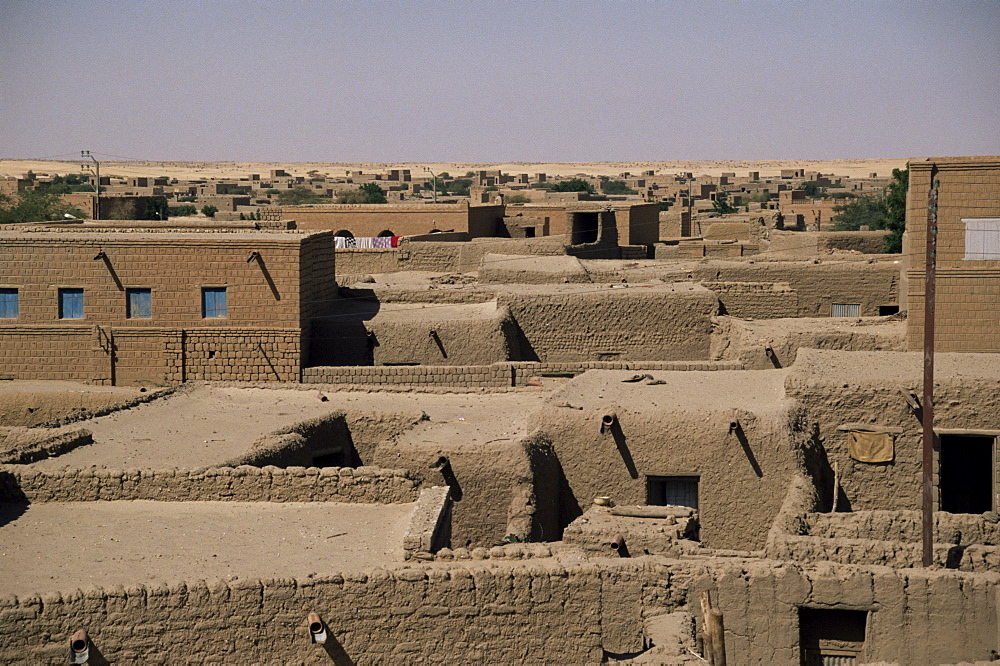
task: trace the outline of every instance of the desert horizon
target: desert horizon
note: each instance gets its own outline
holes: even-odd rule
[[[758,160],[707,160],[572,162],[529,162],[525,161],[485,162],[285,162],[147,160],[141,161],[101,160],[102,175],[114,177],[159,176],[187,179],[232,177],[253,173],[265,174],[274,169],[283,169],[294,175],[303,175],[315,170],[325,175],[339,176],[348,171],[382,172],[391,169],[410,169],[418,178],[428,168],[436,174],[447,172],[454,176],[477,170],[500,170],[506,173],[545,173],[551,176],[570,176],[580,174],[595,176],[617,176],[626,171],[635,175],[651,170],[661,173],[692,172],[696,175],[715,176],[728,172],[758,171],[762,177],[778,176],[781,170],[796,168],[841,176],[864,177],[873,172],[886,177],[895,168],[904,168],[910,158],[866,158],[826,160],[792,159]],[[56,174],[79,173],[82,161],[76,160],[1,159],[0,164],[0,177],[18,177],[29,171],[39,174]]]

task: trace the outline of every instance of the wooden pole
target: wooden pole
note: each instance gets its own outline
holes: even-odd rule
[[[925,286],[923,355],[923,399],[921,407],[923,432],[922,461],[922,565],[929,568],[933,562],[933,445],[934,439],[933,420],[934,370],[934,329],[936,285],[936,247],[937,235],[938,183],[935,179],[937,172],[936,166],[931,167],[931,186],[928,197],[925,260]]]
[[[719,610],[712,608],[708,591],[701,591],[700,598],[703,621],[703,629],[702,633],[705,656],[712,666],[726,666],[726,651],[725,647],[723,614]]]

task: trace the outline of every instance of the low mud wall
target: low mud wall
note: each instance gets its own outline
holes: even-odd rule
[[[720,361],[590,361],[568,362],[534,362],[528,361],[466,366],[318,366],[303,369],[303,383],[338,385],[374,385],[407,388],[431,387],[482,388],[497,388],[523,386],[529,381],[555,376],[577,375],[589,370],[681,371],[738,370],[745,369],[740,360]]]
[[[0,660],[12,664],[62,663],[66,660],[69,637],[78,628],[89,631],[92,663],[172,662],[255,663],[407,663],[431,661],[459,664],[504,663],[597,664],[610,655],[638,653],[644,649],[644,619],[685,607],[701,622],[697,598],[705,590],[724,616],[727,657],[734,664],[800,664],[800,609],[865,612],[865,639],[860,661],[908,664],[943,664],[992,659],[997,647],[997,576],[946,571],[848,567],[832,564],[810,566],[754,560],[677,561],[657,557],[601,559],[566,566],[550,558],[441,561],[437,563],[288,580],[181,581],[0,599],[0,615],[5,639],[0,645]],[[311,643],[306,620],[311,611],[319,615],[330,637],[324,646]],[[534,546],[504,546],[511,556]]]
[[[410,663],[426,660],[459,664],[544,662],[570,664],[601,663],[605,650],[621,654],[642,649],[642,600],[657,588],[659,566],[647,561],[622,561],[598,568],[587,564],[565,567],[550,560],[527,563],[468,563],[454,567],[398,568],[299,580],[252,580],[180,582],[112,589],[95,589],[0,601],[0,618],[6,639],[0,645],[0,661],[10,664],[62,663],[67,659],[69,636],[84,627],[92,638],[91,663],[184,662],[245,663]],[[318,612],[330,637],[325,645],[312,644],[307,627],[308,613]]]
[[[112,500],[200,501],[283,502],[405,503],[417,501],[419,483],[405,470],[393,470],[370,467],[349,468],[259,467],[242,466],[233,468],[224,467],[195,470],[139,470],[87,469],[44,472],[4,465],[0,470],[0,502],[74,502]]]

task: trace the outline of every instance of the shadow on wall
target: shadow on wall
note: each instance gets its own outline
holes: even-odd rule
[[[374,365],[374,349],[379,343],[374,334],[369,331],[365,323],[371,320],[379,313],[381,306],[373,289],[342,289],[341,296],[332,313],[326,316],[312,319],[310,325],[308,366],[329,366]]]
[[[532,503],[534,512],[531,517],[531,529],[527,539],[533,542],[562,540],[564,527],[584,513],[567,480],[560,461],[550,440],[542,433],[537,433],[523,442],[530,466],[532,478]]]
[[[843,487],[835,479],[836,475],[827,455],[826,450],[820,438],[818,423],[813,423],[811,435],[804,445],[803,452],[805,468],[808,478],[812,481],[819,499],[819,505],[815,510],[826,513],[834,511],[843,512],[849,512],[853,511],[850,499],[846,494]],[[836,497],[833,495],[836,482]]]
[[[357,467],[363,463],[354,443],[343,412],[338,412],[304,421],[268,434],[258,439],[247,454],[225,461],[226,466],[248,465],[261,467],[269,465],[280,467],[298,466],[309,467]]]

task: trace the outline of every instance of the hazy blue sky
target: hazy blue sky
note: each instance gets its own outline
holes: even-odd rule
[[[107,155],[158,160],[360,161],[577,161],[895,157],[1000,153],[1000,4],[997,0],[916,2],[615,2],[345,2],[198,0],[94,1],[0,0],[0,158],[71,156],[83,148]]]

